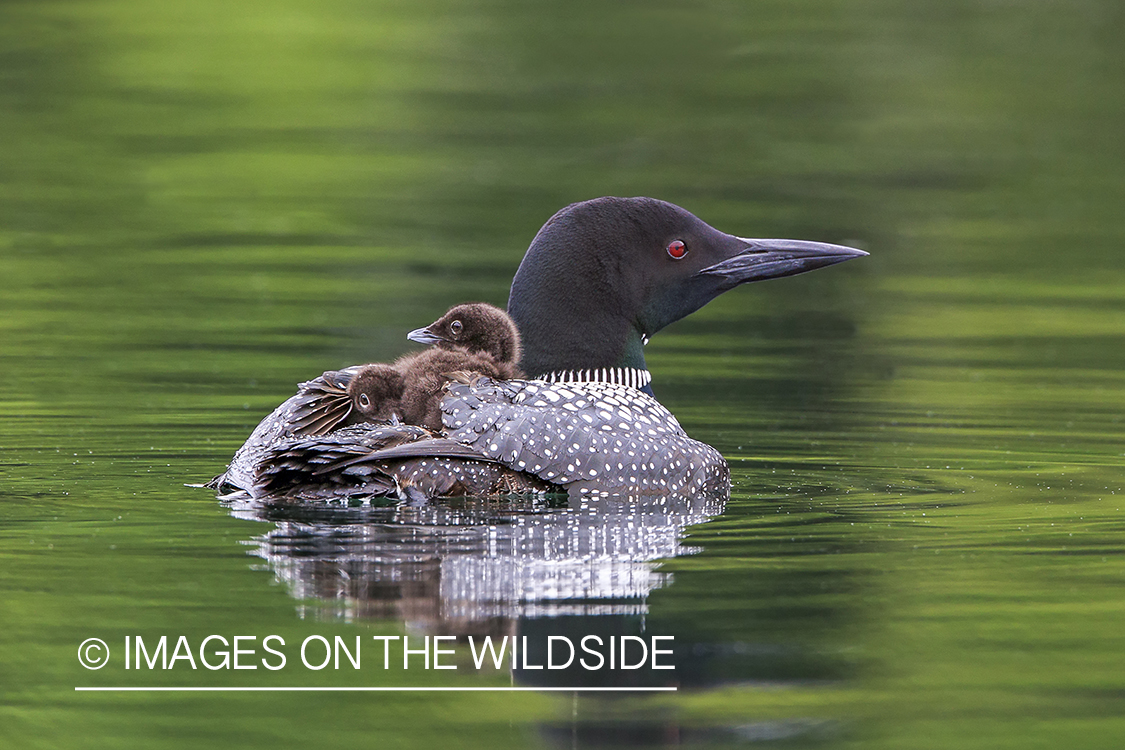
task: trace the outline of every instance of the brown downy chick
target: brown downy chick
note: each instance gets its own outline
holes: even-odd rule
[[[408,339],[448,350],[462,349],[474,353],[486,354],[492,357],[498,365],[509,367],[513,374],[508,378],[521,377],[518,366],[521,355],[519,331],[512,319],[503,310],[485,303],[469,303],[455,306],[430,326],[412,331],[408,335]]]
[[[440,406],[444,385],[455,371],[469,371],[500,380],[523,377],[518,365],[520,354],[520,342],[518,330],[508,315],[496,307],[482,303],[456,305],[440,319],[428,327],[412,331],[407,337],[420,343],[432,344],[435,348],[400,358],[394,366],[406,378],[401,404],[404,421],[438,431],[442,428]]]
[[[369,364],[361,368],[351,379],[347,387],[347,394],[351,398],[354,408],[362,417],[360,421],[389,421],[396,415],[402,416],[401,404],[405,385],[404,375],[392,365],[382,364]]]

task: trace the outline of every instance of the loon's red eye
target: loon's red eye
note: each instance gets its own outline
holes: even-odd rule
[[[667,248],[668,255],[675,260],[679,260],[685,257],[687,253],[687,249],[683,241],[675,240],[669,244]]]

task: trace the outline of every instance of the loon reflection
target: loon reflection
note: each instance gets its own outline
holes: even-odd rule
[[[265,504],[237,500],[230,508],[235,517],[276,523],[276,528],[250,541],[275,575],[299,601],[315,601],[325,614],[348,619],[391,618],[403,620],[408,630],[461,635],[507,631],[508,622],[522,618],[576,615],[644,615],[649,593],[669,583],[671,575],[660,571],[661,560],[698,551],[682,542],[686,526],[704,522],[723,511],[726,496],[645,498],[607,497],[563,498],[561,507],[543,496],[494,499],[469,498],[437,504],[345,508],[322,505]]]
[[[233,517],[271,524],[272,528],[245,542],[296,601],[299,616],[315,620],[380,623],[398,626],[416,650],[423,635],[458,636],[462,658],[471,656],[468,638],[475,638],[479,653],[484,654],[483,637],[491,636],[496,649],[519,642],[519,661],[501,658],[501,664],[460,662],[461,673],[499,668],[520,686],[622,688],[674,686],[694,690],[749,684],[781,687],[847,678],[850,664],[777,637],[776,630],[747,622],[737,628],[738,639],[728,641],[707,617],[677,617],[676,600],[713,609],[716,592],[698,588],[700,578],[676,580],[664,567],[668,560],[701,552],[688,537],[689,526],[708,522],[725,511],[726,497],[698,495],[657,501],[651,498],[553,496],[449,499],[424,505],[344,506],[321,503],[267,503],[246,499],[226,502]],[[577,648],[590,635],[599,639],[592,648],[604,655],[610,642],[663,640],[660,664],[675,667],[654,669],[652,660],[638,668],[587,668],[576,660],[562,669],[526,668],[550,663],[550,639],[566,639]],[[786,595],[823,581],[767,577],[741,588],[737,597],[783,589]],[[800,629],[805,619],[791,621]]]

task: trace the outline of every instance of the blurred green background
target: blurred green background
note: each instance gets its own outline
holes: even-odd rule
[[[240,746],[517,747],[605,745],[1116,748],[1125,734],[1125,524],[1122,520],[1125,380],[1125,6],[1112,0],[905,2],[457,2],[4,0],[0,5],[0,731],[0,746],[27,748]],[[393,358],[407,349],[404,333],[466,299],[505,303],[511,277],[534,231],[562,205],[601,195],[649,195],[677,203],[731,234],[854,243],[872,257],[809,275],[736,290],[659,335],[646,350],[657,394],[692,435],[718,446],[731,461],[735,493],[723,516],[689,534],[700,554],[667,562],[675,582],[651,595],[650,621],[776,664],[785,681],[726,680],[720,688],[617,701],[538,695],[97,695],[72,692],[96,678],[73,662],[81,639],[139,633],[401,633],[398,621],[306,623],[303,607],[245,554],[263,524],[234,518],[208,493],[181,486],[216,475],[256,422],[304,380],[341,365]],[[386,684],[432,677],[401,673]],[[498,676],[459,684],[507,684]]]

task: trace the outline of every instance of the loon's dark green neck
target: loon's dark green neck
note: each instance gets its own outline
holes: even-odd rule
[[[647,342],[647,338],[640,334],[636,334],[628,337],[627,339],[621,366],[643,370],[647,370],[644,354],[644,346]]]

